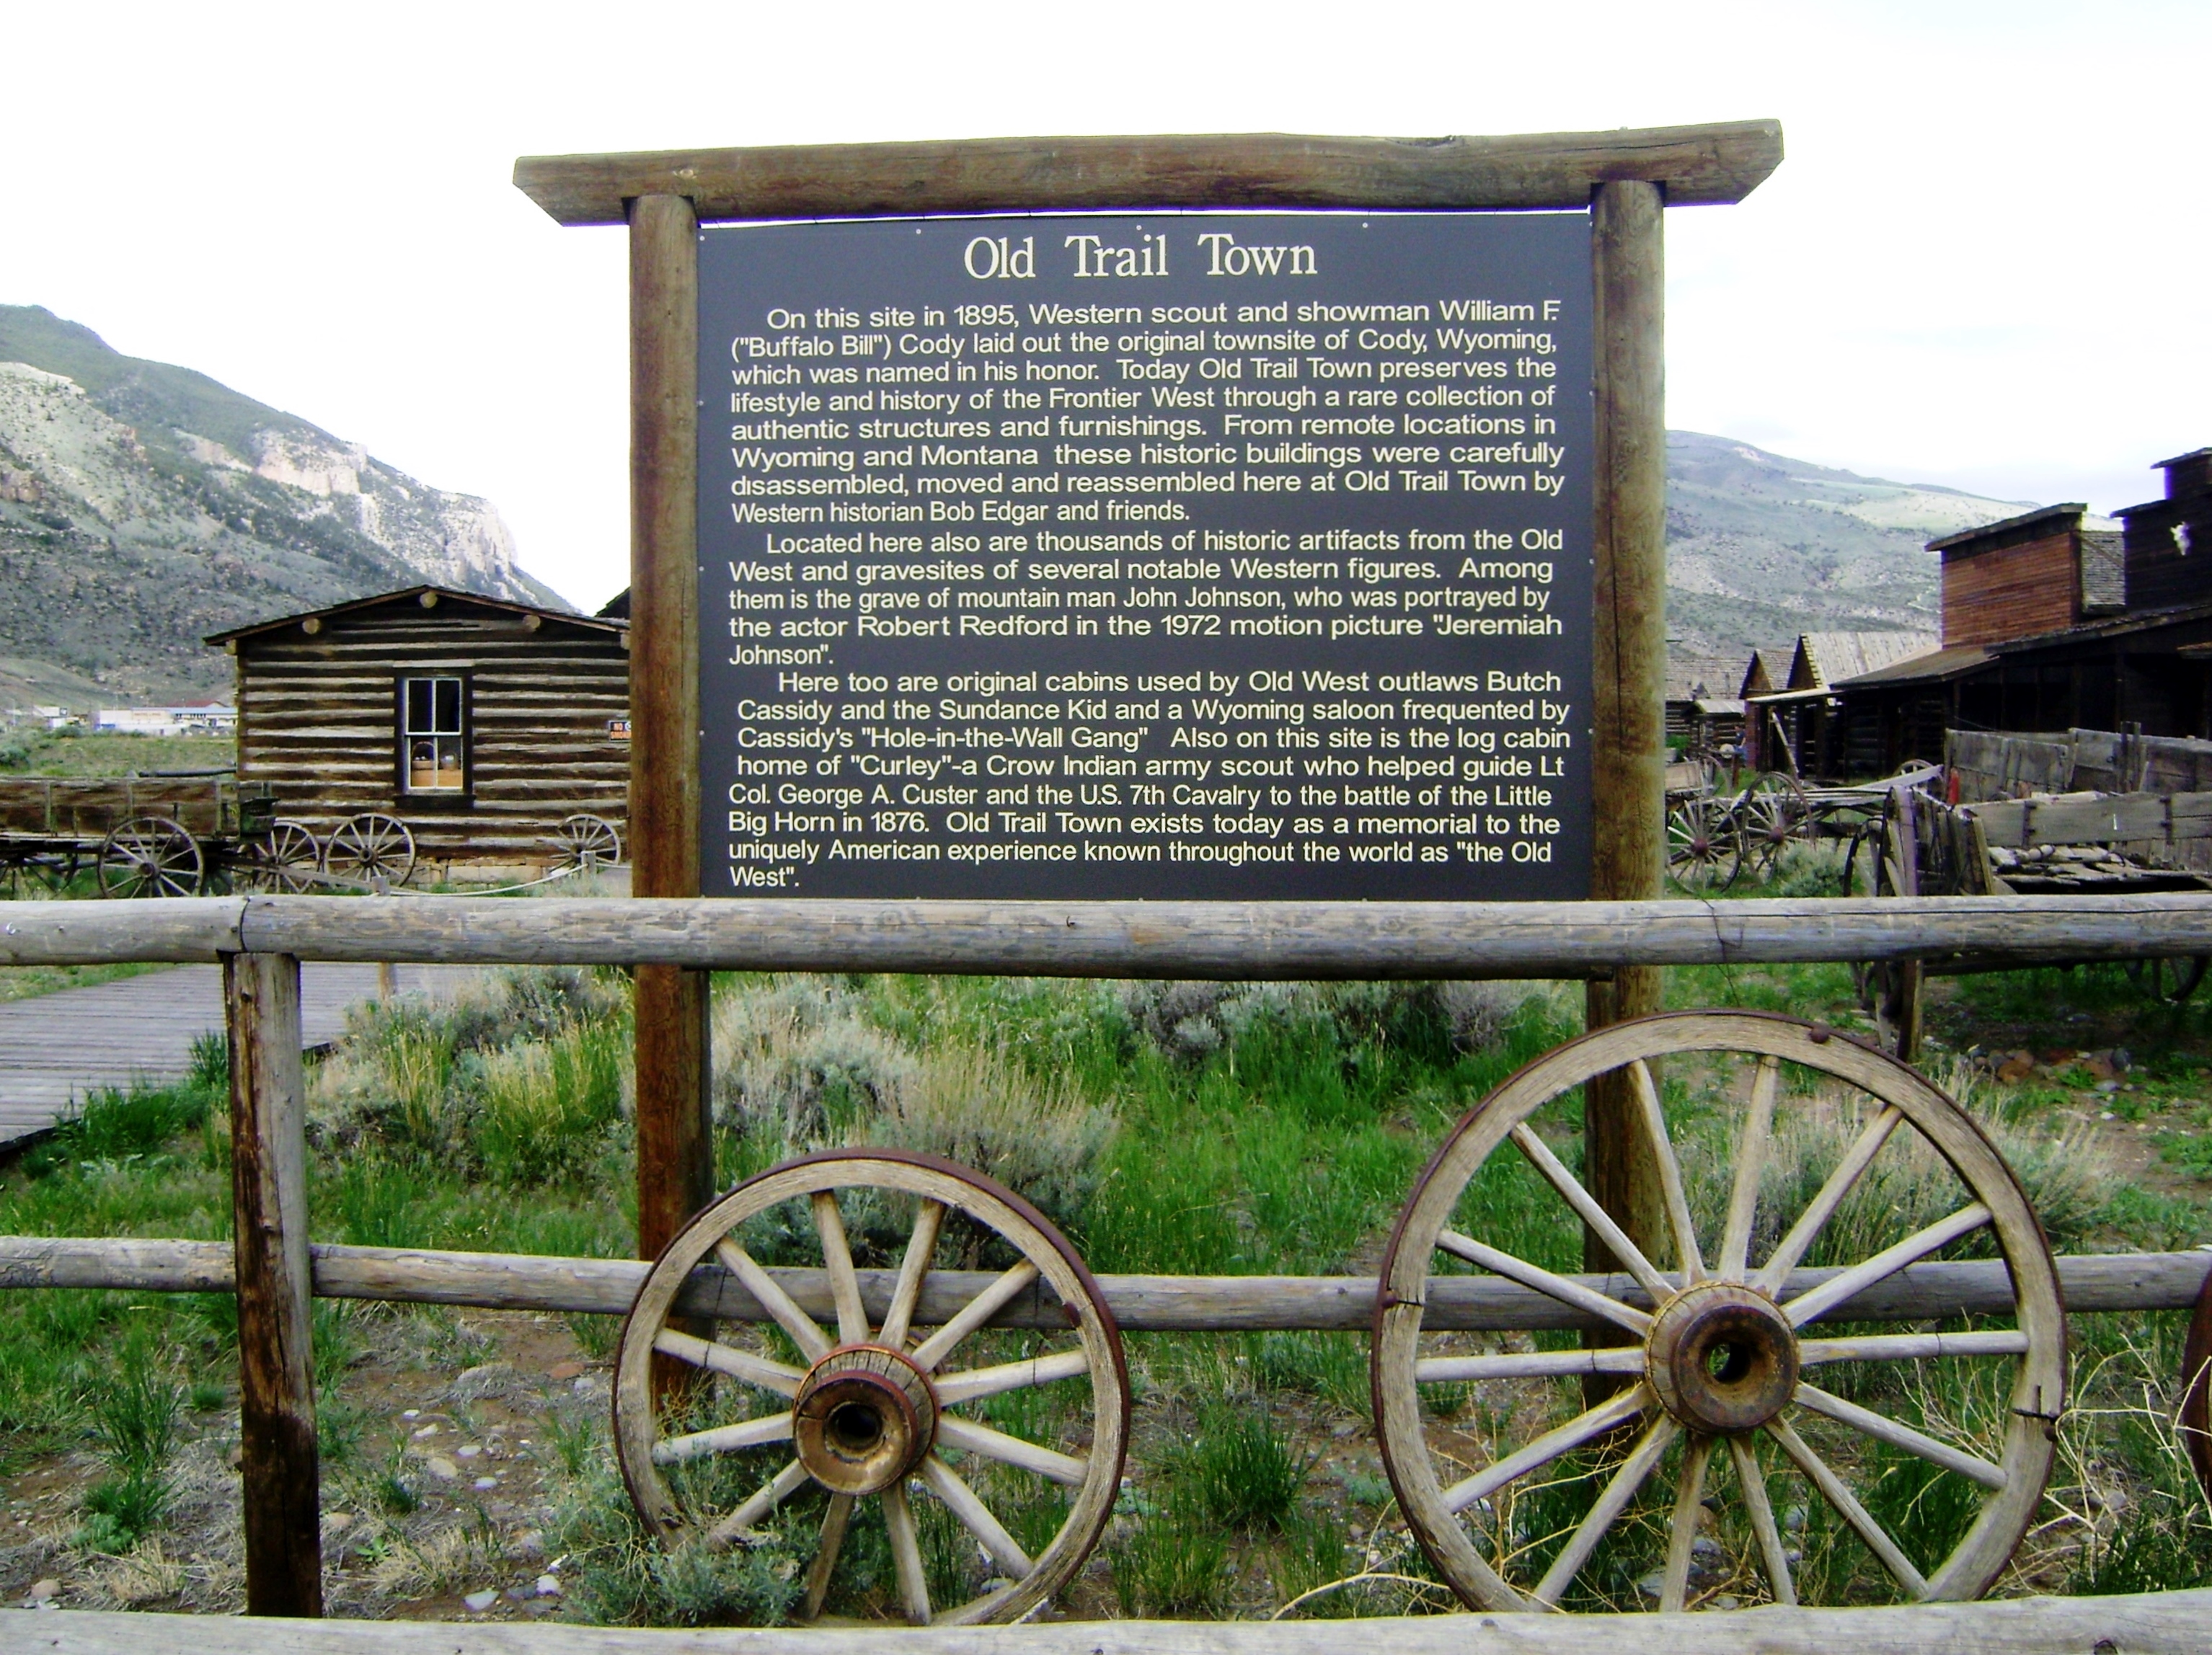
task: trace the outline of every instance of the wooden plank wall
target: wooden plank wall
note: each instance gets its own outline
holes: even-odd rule
[[[0,832],[99,840],[111,828],[135,816],[159,816],[175,821],[198,837],[235,829],[235,789],[221,778],[135,777],[123,778],[0,778]]]
[[[1996,643],[2062,630],[2079,621],[2079,576],[2073,523],[2068,523],[2046,534],[2022,542],[1989,548],[1952,548],[1942,554],[1942,638],[1944,647]]]
[[[574,813],[599,815],[626,831],[629,745],[609,738],[608,721],[628,718],[628,658],[622,634],[600,624],[543,618],[533,631],[522,615],[448,598],[428,610],[410,600],[330,617],[313,635],[295,626],[240,640],[238,680],[240,777],[272,785],[278,815],[302,821],[321,839],[352,815],[386,811],[408,823],[422,858],[434,865],[549,863],[561,821]],[[398,791],[395,682],[401,676],[461,674],[469,676],[470,808],[459,809]]]

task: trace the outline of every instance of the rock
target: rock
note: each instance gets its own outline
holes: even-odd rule
[[[541,1530],[532,1530],[522,1534],[513,1542],[509,1549],[509,1555],[522,1559],[534,1560],[543,1556],[544,1550],[544,1536]]]
[[[1718,1556],[1723,1549],[1719,1543],[1705,1535],[1698,1535],[1692,1541],[1692,1549],[1694,1555],[1704,1557]]]
[[[448,1396],[458,1401],[478,1400],[501,1393],[515,1382],[516,1372],[512,1363],[501,1361],[486,1363],[468,1368],[457,1376],[448,1390]]]
[[[461,1459],[471,1459],[478,1457],[483,1451],[480,1445],[471,1444],[459,1446],[455,1452],[455,1458]]]
[[[535,1584],[536,1595],[542,1597],[561,1596],[563,1589],[557,1578],[549,1573],[538,1576]]]
[[[323,1525],[325,1530],[331,1533],[341,1533],[352,1525],[356,1519],[353,1513],[341,1511],[327,1513],[323,1517]]]
[[[1801,1505],[1790,1506],[1784,1513],[1782,1525],[1784,1529],[1793,1531],[1803,1529],[1807,1523],[1808,1515],[1807,1507]]]
[[[61,1591],[59,1580],[52,1578],[46,1578],[35,1582],[27,1591],[26,1601],[34,1605],[43,1604],[51,1602]]]
[[[1996,1068],[1996,1077],[2002,1082],[2015,1083],[2029,1076],[2037,1066],[2032,1052],[2022,1050],[2011,1052],[2002,1058]]]
[[[472,1612],[482,1613],[492,1608],[498,1600],[499,1594],[496,1589],[486,1588],[466,1595],[463,1599],[464,1605]]]
[[[584,1362],[570,1360],[556,1363],[549,1371],[549,1378],[556,1382],[566,1382],[573,1380],[583,1374],[586,1370]]]
[[[1655,1571],[1637,1580],[1636,1585],[1639,1593],[1656,1600],[1662,1596],[1664,1589],[1664,1579],[1662,1572]]]
[[[1735,1610],[1741,1605],[1740,1598],[1733,1595],[1723,1595],[1711,1599],[1710,1606],[1712,1610],[1723,1611]]]
[[[479,1491],[488,1491],[497,1487],[497,1479],[491,1476],[481,1476],[475,1479],[472,1483],[472,1488]]]
[[[586,1373],[574,1379],[571,1388],[574,1394],[580,1398],[589,1400],[596,1399],[605,1394],[605,1384],[599,1375]]]
[[[457,1479],[460,1470],[454,1461],[441,1455],[433,1455],[425,1461],[427,1470],[434,1476],[442,1481],[449,1482]]]

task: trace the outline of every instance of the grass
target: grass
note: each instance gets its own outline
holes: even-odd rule
[[[232,767],[235,762],[235,743],[231,737],[196,736],[160,737],[125,734],[93,734],[20,728],[0,732],[0,774],[62,777],[96,777],[164,770],[210,770]]]
[[[809,1148],[878,1142],[934,1149],[988,1168],[1047,1208],[1098,1272],[1313,1273],[1370,1270],[1410,1183],[1450,1124],[1513,1070],[1577,1032],[1581,995],[1573,986],[1115,985],[981,979],[742,977],[716,985],[716,1160],[725,1184]],[[311,1215],[318,1240],[623,1257],[634,1234],[626,985],[615,973],[507,972],[447,1006],[368,1011],[312,1078]],[[1440,1606],[1428,1567],[1404,1534],[1367,1435],[1367,1340],[1357,1332],[1127,1337],[1138,1403],[1127,1488],[1074,1612],[1162,1615],[1374,1613]],[[2212,1238],[2206,1082],[2212,1074],[2212,1005],[2146,1006],[2113,971],[1950,979],[1932,1004],[1929,1067],[2001,1141],[2063,1246],[2181,1248]],[[160,1495],[235,1357],[231,1300],[54,1291],[0,1298],[0,1472],[53,1463],[92,1444],[98,1464],[77,1528],[108,1547],[159,1543],[178,1518]],[[2001,1589],[2131,1590],[2212,1580],[2211,1524],[2161,1425],[2179,1355],[2178,1317],[2075,1317],[2076,1403],[2038,1536]],[[718,1555],[654,1546],[638,1530],[610,1457],[603,1397],[562,1397],[535,1434],[555,1510],[544,1555],[569,1555],[565,1615],[626,1623],[770,1622],[789,1614],[821,1507],[799,1500],[755,1547]],[[178,1087],[103,1095],[0,1179],[0,1233],[225,1236],[229,1215],[222,1067],[213,1049]],[[392,1602],[421,1603],[486,1567],[505,1537],[477,1534],[359,1397],[349,1361],[398,1345],[428,1373],[450,1376],[491,1355],[474,1321],[435,1310],[325,1307],[316,1326],[330,1483],[378,1527],[361,1545]],[[2007,1399],[1977,1390],[1967,1363],[1838,1376],[1830,1387],[1934,1433],[1974,1442],[2002,1428]],[[1581,1233],[1523,1161],[1501,1157],[1472,1184],[1458,1217],[1553,1269],[1579,1269]],[[1669,1003],[1771,1008],[1858,1028],[1842,967],[1673,970]],[[1923,1564],[1947,1552],[1966,1513],[1948,1477],[1851,1447],[1869,1503]],[[1878,1567],[1793,1472],[1769,1470],[1810,1589],[1854,1603],[1887,1597]],[[1661,1073],[1697,1209],[1710,1221],[1724,1197],[1734,1107],[1689,1064]],[[1577,1589],[1579,1605],[1636,1607],[1663,1553],[1671,1469],[1640,1497]],[[1497,1513],[1495,1532],[1523,1576],[1562,1542],[1610,1462],[1602,1448]],[[1571,1392],[1450,1385],[1426,1396],[1436,1426],[1494,1451],[1526,1440]],[[1835,1251],[1863,1250],[1947,1193],[1934,1169],[1901,1161],[1837,1221]],[[2100,1094],[2064,1062],[2015,1087],[1989,1081],[1983,1056],[2019,1046],[2132,1052],[2123,1090]],[[896,1602],[887,1537],[863,1503],[832,1610],[868,1616]],[[1769,1190],[1802,1191],[1852,1124],[1832,1115],[1789,1137]],[[941,1597],[979,1587],[981,1565],[921,1500],[925,1560]],[[116,1352],[131,1350],[179,1396],[167,1458],[150,1454],[161,1397],[117,1402]],[[1059,1529],[1063,1497],[1006,1486],[994,1503],[1032,1555]],[[2112,1176],[2090,1135],[2138,1132],[2164,1179]],[[984,1416],[1017,1433],[1064,1426],[1034,1391],[991,1398]],[[886,1263],[896,1214],[848,1215],[863,1263]],[[1537,1124],[1563,1157],[1578,1162],[1578,1102],[1565,1099]],[[603,1361],[620,1332],[611,1318],[550,1324]],[[757,1237],[763,1258],[806,1240],[797,1223]],[[1714,1539],[1739,1552],[1748,1537],[1722,1522]]]

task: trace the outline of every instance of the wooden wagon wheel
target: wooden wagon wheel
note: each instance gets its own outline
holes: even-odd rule
[[[280,818],[273,821],[267,835],[250,844],[245,860],[249,879],[254,888],[268,892],[298,894],[320,888],[313,876],[321,865],[322,848],[311,830],[296,820]]]
[[[1768,1479],[1802,1477],[1803,1508],[1820,1500],[1860,1541],[1910,1599],[1967,1599],[1988,1588],[2028,1527],[2048,1476],[2066,1375],[2063,1318],[2051,1257],[2027,1199],[1991,1143],[1952,1100],[1914,1071],[1871,1048],[1796,1020],[1752,1013],[1685,1012],[1616,1024],[1556,1050],[1509,1080],[1459,1124],[1416,1184],[1384,1255],[1371,1375],[1380,1445],[1401,1512],[1443,1576],[1471,1607],[1497,1610],[1559,1608],[1579,1575],[1600,1580],[1593,1597],[1664,1555],[1661,1569],[1611,1597],[1656,1595],[1658,1608],[1677,1610],[1723,1590],[1796,1603],[1801,1590]],[[1667,1276],[1618,1228],[1537,1129],[1579,1122],[1576,1089],[1595,1075],[1626,1068],[1661,1183],[1676,1269]],[[1986,1229],[2010,1269],[2014,1313],[1969,1331],[1823,1335],[1813,1325],[1908,1264]],[[1623,1342],[1600,1349],[1478,1350],[1468,1335],[1423,1334],[1424,1296],[1431,1274],[1471,1265],[1525,1285],[1553,1327],[1577,1319]],[[1702,1239],[1647,1064],[1663,1056],[1701,1094],[1747,1092],[1728,1188],[1713,1179]],[[1963,1531],[1946,1557],[1910,1558],[1862,1500],[1884,1476],[1921,1476]],[[1984,1403],[1978,1431],[1876,1410],[1901,1363],[1954,1361]],[[1883,1155],[1915,1158],[1917,1179],[1956,1178],[1958,1202],[1946,1215],[1902,1237],[1880,1174],[1870,1197],[1851,1195]],[[1842,1125],[1836,1162],[1814,1194],[1771,1211],[1770,1162],[1809,1125]],[[1572,1279],[1528,1259],[1542,1229],[1504,1190],[1547,1186],[1559,1197],[1552,1262],[1571,1269],[1587,1224],[1626,1269],[1626,1276]],[[1420,1386],[1474,1383],[1480,1408],[1473,1424],[1425,1420]],[[1730,1464],[1735,1506],[1702,1514],[1715,1461]],[[1809,1288],[1792,1273],[1810,1255],[1849,1266]],[[1642,1495],[1679,1440],[1671,1494]],[[1503,1419],[1530,1438],[1508,1452],[1487,1434]],[[1622,1388],[1584,1408],[1607,1379]]]
[[[1813,819],[1810,803],[1801,783],[1784,773],[1769,772],[1753,779],[1732,806],[1735,858],[1726,882],[1730,887],[1747,873],[1762,881],[1776,874],[1790,845],[1805,840]]]
[[[2202,982],[2210,961],[2205,955],[2127,961],[2126,972],[2132,982],[2153,998],[2177,1005],[2188,1000]]]
[[[389,887],[405,884],[416,864],[416,846],[410,828],[398,818],[380,812],[366,812],[349,818],[331,833],[323,849],[323,869],[337,878],[371,886],[380,879]]]
[[[1731,864],[1735,849],[1728,803],[1707,795],[1683,799],[1672,805],[1667,817],[1667,873],[1679,887],[1688,891],[1701,892],[1714,887]]]
[[[1877,961],[1853,963],[1851,968],[1861,1003],[1873,1017],[1881,1043],[1902,1059],[1910,1062],[1918,1054],[1926,967],[1919,961]],[[1922,894],[1917,814],[1912,793],[1901,790],[1892,793],[1882,816],[1862,833],[1867,852],[1866,870],[1871,894],[1878,897],[1911,896]],[[1855,841],[1845,868],[1847,881],[1861,841]]]
[[[579,814],[565,818],[556,837],[560,856],[555,865],[555,872],[620,864],[622,843],[619,829],[611,822],[596,815]]]
[[[2212,1271],[2209,1270],[2198,1296],[2185,1347],[2182,1374],[2183,1395],[2179,1417],[2179,1430],[2206,1498],[2212,1500]]]
[[[978,1173],[933,1156],[871,1149],[828,1152],[789,1161],[737,1187],[681,1231],[653,1267],[626,1325],[617,1367],[616,1438],[623,1473],[637,1509],[654,1531],[726,1545],[794,1499],[820,1499],[819,1538],[806,1581],[804,1616],[818,1615],[831,1590],[855,1500],[879,1500],[906,1617],[919,1624],[1016,1621],[1042,1603],[1079,1570],[1110,1517],[1124,1463],[1130,1403],[1119,1333],[1097,1286],[1063,1236],[1025,1201]],[[750,1339],[702,1340],[671,1325],[678,1292],[696,1265],[717,1260],[765,1309],[800,1355],[793,1366]],[[821,1267],[835,1330],[825,1329],[755,1261],[741,1236],[772,1235]],[[933,1296],[929,1277],[940,1240],[952,1231],[1013,1264],[963,1299]],[[688,1406],[655,1394],[654,1353],[702,1369],[709,1386]],[[1025,1294],[1040,1295],[1056,1326],[1020,1335],[979,1332],[1000,1309]],[[896,1268],[864,1280],[854,1269],[854,1236]],[[976,1404],[1012,1430],[975,1418]],[[964,1343],[972,1366],[952,1365]]]
[[[199,843],[176,821],[154,815],[131,818],[112,828],[101,843],[95,867],[102,895],[113,898],[191,896],[201,892],[206,866]]]

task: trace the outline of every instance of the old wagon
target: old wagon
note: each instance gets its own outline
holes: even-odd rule
[[[102,894],[118,897],[191,895],[271,879],[276,806],[267,785],[241,782],[228,769],[88,778],[0,778],[0,870],[9,894],[20,894],[27,881],[62,892],[90,874]]]

